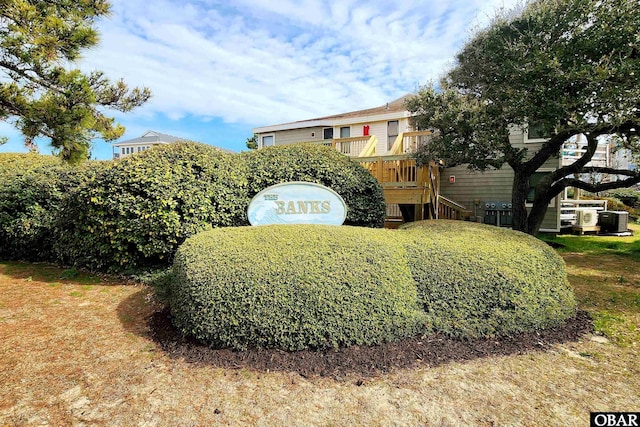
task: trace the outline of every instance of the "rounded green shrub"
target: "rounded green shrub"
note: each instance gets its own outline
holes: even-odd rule
[[[305,181],[325,185],[340,194],[348,207],[345,225],[351,225],[369,227],[383,227],[386,214],[386,206],[382,189],[376,180],[368,171],[345,155],[330,147],[312,144],[293,144],[295,145],[274,146],[241,154],[248,165],[248,192],[250,198],[262,190],[272,185],[292,181]]]
[[[190,142],[181,142],[156,147],[114,163],[86,181],[71,194],[61,213],[57,249],[61,262],[101,269],[117,269],[169,264],[179,245],[188,237],[209,228],[235,225],[244,221],[245,209],[248,202],[246,194],[246,175],[243,162],[238,157],[208,145]]]
[[[416,289],[407,264],[405,250],[393,231],[342,226],[298,225],[273,225],[267,226],[217,229],[201,233],[187,240],[177,252],[174,265],[174,281],[170,287],[169,298],[174,324],[182,333],[214,346],[242,349],[249,346],[282,348],[288,350],[374,344],[414,335],[424,327],[424,316],[418,306]]]
[[[413,223],[398,231],[403,234],[411,270],[418,289],[419,297],[434,331],[461,338],[470,338],[498,335],[506,335],[545,328],[560,323],[575,314],[576,306],[573,291],[567,280],[565,263],[555,251],[543,242],[526,234],[486,225],[466,222],[438,220]]]

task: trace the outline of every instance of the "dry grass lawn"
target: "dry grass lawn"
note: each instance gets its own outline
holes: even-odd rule
[[[588,426],[589,411],[640,411],[640,264],[627,257],[564,254],[582,308],[593,313],[597,329],[608,336],[585,336],[581,341],[557,345],[550,351],[477,359],[469,362],[395,371],[366,379],[353,375],[338,379],[322,377],[304,378],[292,372],[259,372],[245,369],[229,370],[174,358],[162,351],[149,336],[148,319],[159,308],[146,287],[107,281],[43,265],[0,263],[0,426],[84,426],[309,425],[458,426]]]

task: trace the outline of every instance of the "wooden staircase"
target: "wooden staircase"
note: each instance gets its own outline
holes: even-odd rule
[[[440,195],[440,172],[441,164],[434,162],[418,167],[412,153],[431,136],[431,131],[400,132],[388,153],[383,156],[375,156],[378,139],[375,135],[358,137],[331,139],[319,143],[330,146],[347,155],[367,169],[377,180],[383,189],[388,211],[387,225],[392,228],[402,223],[427,219],[464,219],[469,217],[471,212],[461,205]]]
[[[403,222],[419,221],[425,219],[463,219],[471,213],[463,206],[440,195],[439,196],[440,180],[440,165],[435,162],[431,162],[427,165],[420,167],[416,166],[416,160],[409,154],[397,155],[352,158],[358,162],[372,174],[382,186],[387,205],[398,205]],[[397,214],[394,218],[390,218],[389,223],[397,223],[399,219]]]

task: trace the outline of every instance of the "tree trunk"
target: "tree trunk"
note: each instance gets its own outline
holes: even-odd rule
[[[528,215],[526,205],[526,201],[529,190],[529,181],[530,175],[524,172],[514,169],[514,177],[512,191],[512,207],[513,223],[512,228],[518,231],[527,232]]]
[[[526,232],[531,235],[537,236],[547,211],[549,203],[549,201],[540,201],[536,200],[533,205],[528,215],[527,226]]]

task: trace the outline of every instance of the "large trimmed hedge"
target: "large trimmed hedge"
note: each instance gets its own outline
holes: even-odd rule
[[[246,173],[238,157],[208,145],[189,142],[183,142],[155,147],[112,164],[73,192],[60,215],[61,219],[58,249],[62,262],[100,269],[115,269],[167,264],[172,258],[177,248],[187,237],[212,227],[232,226],[242,222],[245,215],[246,197]]]
[[[0,257],[45,260],[102,270],[118,270],[156,265],[169,265],[178,247],[187,237],[209,228],[247,225],[246,210],[252,196],[270,185],[293,180],[299,180],[321,183],[330,187],[344,198],[348,207],[346,224],[380,227],[384,222],[385,206],[381,188],[366,170],[335,150],[308,144],[295,146],[277,147],[250,153],[231,154],[208,145],[185,141],[153,148],[117,162],[88,162],[76,168],[62,164],[58,158],[33,154],[0,154],[0,174],[3,182],[0,197]]]
[[[348,207],[345,225],[372,227],[383,227],[386,214],[386,206],[382,189],[374,177],[364,168],[348,157],[329,147],[307,143],[269,147],[242,154],[248,166],[248,194],[250,198],[265,188],[280,183],[292,181],[305,181],[325,185],[340,194]]]
[[[372,344],[395,339],[419,332],[438,333],[463,339],[492,336],[503,336],[540,329],[559,324],[576,313],[576,302],[567,280],[564,261],[543,242],[525,234],[485,225],[455,221],[424,221],[396,231],[359,228],[301,225],[246,227],[211,231],[192,237],[179,249],[174,266],[174,279],[170,286],[170,305],[176,326],[184,333],[212,345],[241,349],[248,346],[277,347],[292,350],[354,344]],[[416,313],[416,298],[423,314]]]
[[[560,323],[575,314],[576,306],[573,291],[567,280],[565,264],[561,257],[545,243],[526,234],[492,226],[467,222],[439,220],[410,223],[399,232],[403,233],[410,266],[425,311],[434,330],[452,336],[466,338],[496,335],[505,335],[545,328]]]
[[[0,155],[0,174],[2,178],[2,186],[0,186],[0,254],[3,258],[36,261],[51,261],[57,258],[53,250],[55,239],[55,230],[58,225],[61,207],[70,193],[95,169],[101,167],[101,162],[94,162],[75,167],[63,165],[58,158],[33,154],[21,154]]]
[[[181,332],[212,345],[242,349],[248,346],[277,347],[289,350],[343,346],[354,344],[374,344],[413,335],[424,328],[424,316],[418,308],[416,288],[411,278],[403,246],[396,241],[396,232],[352,227],[297,225],[293,226],[267,226],[218,229],[202,233],[187,240],[177,253],[174,266],[175,279],[170,292],[170,303],[174,322]]]

